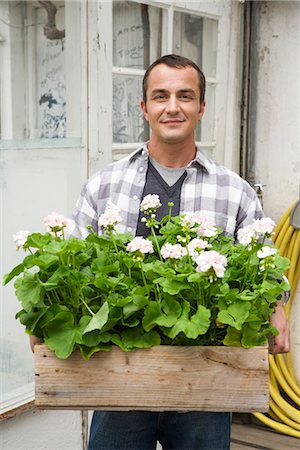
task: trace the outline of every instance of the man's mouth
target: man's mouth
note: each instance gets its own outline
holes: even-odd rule
[[[166,124],[181,123],[185,122],[184,121],[183,119],[164,119],[166,120],[162,120],[161,123]]]

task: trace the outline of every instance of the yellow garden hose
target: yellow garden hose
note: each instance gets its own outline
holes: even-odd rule
[[[291,353],[285,354],[269,355],[270,387],[270,409],[268,414],[254,413],[254,416],[266,425],[281,433],[300,439],[300,387],[297,382],[293,369]],[[292,205],[284,214],[279,221],[276,228],[273,240],[279,251],[280,255],[287,256],[290,260],[290,267],[287,274],[291,287],[291,295],[290,300],[285,307],[286,313],[289,319],[292,303],[294,301],[300,301],[295,295],[300,275],[300,229],[295,228],[290,222],[290,217],[295,205]]]

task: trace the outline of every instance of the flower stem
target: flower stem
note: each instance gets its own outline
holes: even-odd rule
[[[84,305],[91,315],[93,316],[95,315],[91,309],[89,307],[85,301],[83,297],[81,297],[81,300]]]
[[[156,248],[160,259],[162,262],[162,257],[160,251],[160,249],[157,239],[153,225],[151,228],[151,232],[153,237]]]
[[[112,231],[109,231],[109,236],[111,239],[113,243],[115,251],[116,251],[117,256],[119,256],[119,254],[116,242],[113,235]]]
[[[142,262],[139,263],[140,266],[142,277],[144,284],[149,298],[150,300],[150,293],[149,289],[144,273],[142,265]]]

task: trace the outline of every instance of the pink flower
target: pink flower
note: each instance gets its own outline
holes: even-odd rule
[[[128,243],[126,249],[130,252],[139,252],[143,254],[149,253],[153,253],[154,249],[153,248],[152,242],[145,238],[141,236],[136,236],[132,241]]]
[[[147,194],[143,199],[140,206],[140,210],[147,213],[148,212],[150,213],[157,210],[161,205],[161,203],[158,195],[154,194]]]
[[[271,218],[267,217],[263,217],[265,218],[253,220],[255,221],[254,222],[253,225],[252,225],[255,232],[261,235],[270,234],[272,233],[276,225],[274,221]]]
[[[44,223],[48,230],[51,230],[55,228],[58,230],[68,226],[69,224],[69,220],[62,215],[55,212],[53,212],[47,216],[43,219]]]
[[[212,237],[216,235],[217,233],[217,229],[211,220],[200,211],[198,211],[193,214],[192,218],[194,223],[198,225],[199,225],[196,229],[197,233],[201,236],[208,237]]]
[[[277,254],[278,252],[276,248],[268,246],[265,246],[260,249],[262,250],[258,250],[257,253],[258,258],[263,259],[270,256]]]
[[[181,259],[182,257],[187,255],[187,251],[185,247],[184,247],[179,244],[175,244],[165,243],[161,249],[161,254],[164,259],[170,258],[175,259]]]
[[[122,222],[122,218],[119,213],[119,210],[116,205],[115,205],[110,201],[108,201],[105,210],[103,214],[101,214],[98,220],[98,225],[101,227],[106,228],[110,228],[121,222]]]
[[[225,268],[227,264],[227,258],[219,253],[213,250],[209,251],[205,251],[200,254],[196,260],[197,266],[196,271],[201,272],[206,272],[212,268],[218,278],[222,278],[224,276]]]
[[[13,239],[16,246],[16,249],[19,250],[26,242],[28,235],[30,234],[29,231],[25,230],[20,230],[15,234],[13,235]]]

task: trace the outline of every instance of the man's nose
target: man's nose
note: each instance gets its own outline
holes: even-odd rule
[[[177,97],[174,95],[175,96],[170,96],[167,103],[166,107],[166,111],[169,113],[173,114],[178,112],[179,110],[179,106]]]

